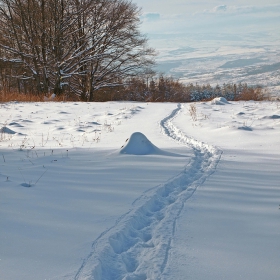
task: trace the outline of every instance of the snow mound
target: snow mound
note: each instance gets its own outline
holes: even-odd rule
[[[11,134],[16,134],[16,132],[6,127],[2,127],[0,130],[0,133]]]
[[[186,156],[182,155],[165,151],[160,149],[153,144],[151,142],[145,135],[140,132],[134,132],[126,141],[125,146],[124,144],[119,152],[120,154],[141,155],[158,155],[171,156],[180,157],[184,157]]]
[[[163,151],[162,151],[150,142],[145,135],[140,132],[135,132],[126,140],[126,144],[121,148],[120,153],[123,154],[143,155],[154,154],[162,154]]]
[[[250,131],[254,131],[253,130],[251,127],[247,126],[241,126],[237,128],[240,130]]]
[[[212,105],[222,105],[229,104],[229,102],[223,97],[216,97],[218,98],[214,98],[211,102]]]
[[[272,116],[268,116],[262,117],[265,119],[271,119],[275,120],[280,119],[280,115],[270,115]]]
[[[245,115],[245,113],[244,112],[240,112],[235,115],[237,115],[242,116],[240,115]]]

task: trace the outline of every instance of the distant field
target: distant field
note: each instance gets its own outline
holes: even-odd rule
[[[211,85],[227,83],[237,83],[241,82],[250,85],[260,85],[268,89],[268,91],[274,95],[278,95],[280,83],[280,67],[279,44],[277,40],[269,45],[264,41],[262,43],[251,38],[250,40],[245,38],[243,42],[239,38],[229,37],[218,37],[214,39],[199,37],[195,37],[191,35],[178,36],[172,35],[169,39],[169,35],[159,35],[154,38],[151,35],[151,44],[156,47],[159,52],[157,70],[173,76],[186,83],[211,84]]]

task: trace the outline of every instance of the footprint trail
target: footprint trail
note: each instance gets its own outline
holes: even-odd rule
[[[215,170],[221,156],[222,152],[216,148],[212,146],[189,137],[175,127],[172,121],[180,112],[183,107],[179,104],[175,110],[168,116],[161,121],[160,124],[163,134],[180,143],[193,149],[194,155],[191,161],[180,174],[161,185],[146,192],[134,202],[131,210],[119,218],[113,226],[101,234],[93,243],[91,252],[84,260],[81,266],[74,277],[75,280],[89,279],[100,280],[114,280],[118,279],[131,280],[160,279],[168,262],[169,253],[171,242],[175,232],[175,227],[177,219],[180,215],[186,201],[192,196],[195,191]]]

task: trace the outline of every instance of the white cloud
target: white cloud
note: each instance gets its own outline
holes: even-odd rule
[[[240,15],[241,14],[258,14],[275,13],[279,13],[280,11],[280,5],[276,5],[258,6],[232,6],[224,5],[221,5],[217,6],[212,9],[204,10],[201,14],[201,12],[194,13],[197,15],[202,14],[223,14],[225,13],[233,15],[236,14]]]
[[[227,5],[219,5],[221,6],[216,6],[213,10],[213,12],[223,12],[227,11]]]
[[[161,17],[159,13],[147,13],[143,14],[141,18],[143,19],[141,20],[148,21],[156,21],[160,20]]]
[[[273,5],[259,6],[255,5],[247,6],[230,5],[224,2],[220,5],[214,5],[214,7],[208,6],[209,8],[203,11],[203,9],[198,13],[190,15],[185,13],[183,9],[182,9],[181,13],[161,13],[157,10],[152,13],[147,13],[143,15],[141,28],[144,34],[172,34],[193,33],[198,35],[201,34],[232,34],[237,35],[246,34],[248,35],[257,33],[268,34],[277,33],[277,27],[279,27],[280,19],[280,5]]]

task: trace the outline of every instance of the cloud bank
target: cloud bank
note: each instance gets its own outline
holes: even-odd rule
[[[236,6],[220,5],[211,9],[205,10],[201,12],[197,12],[195,13],[196,15],[201,14],[225,14],[225,13],[234,15],[249,14],[264,14],[271,13],[275,14],[276,13],[280,13],[280,5],[276,5],[258,6]]]
[[[159,13],[146,13],[142,15],[141,18],[143,21],[147,21],[151,22],[152,21],[156,21],[160,20],[161,16]]]

